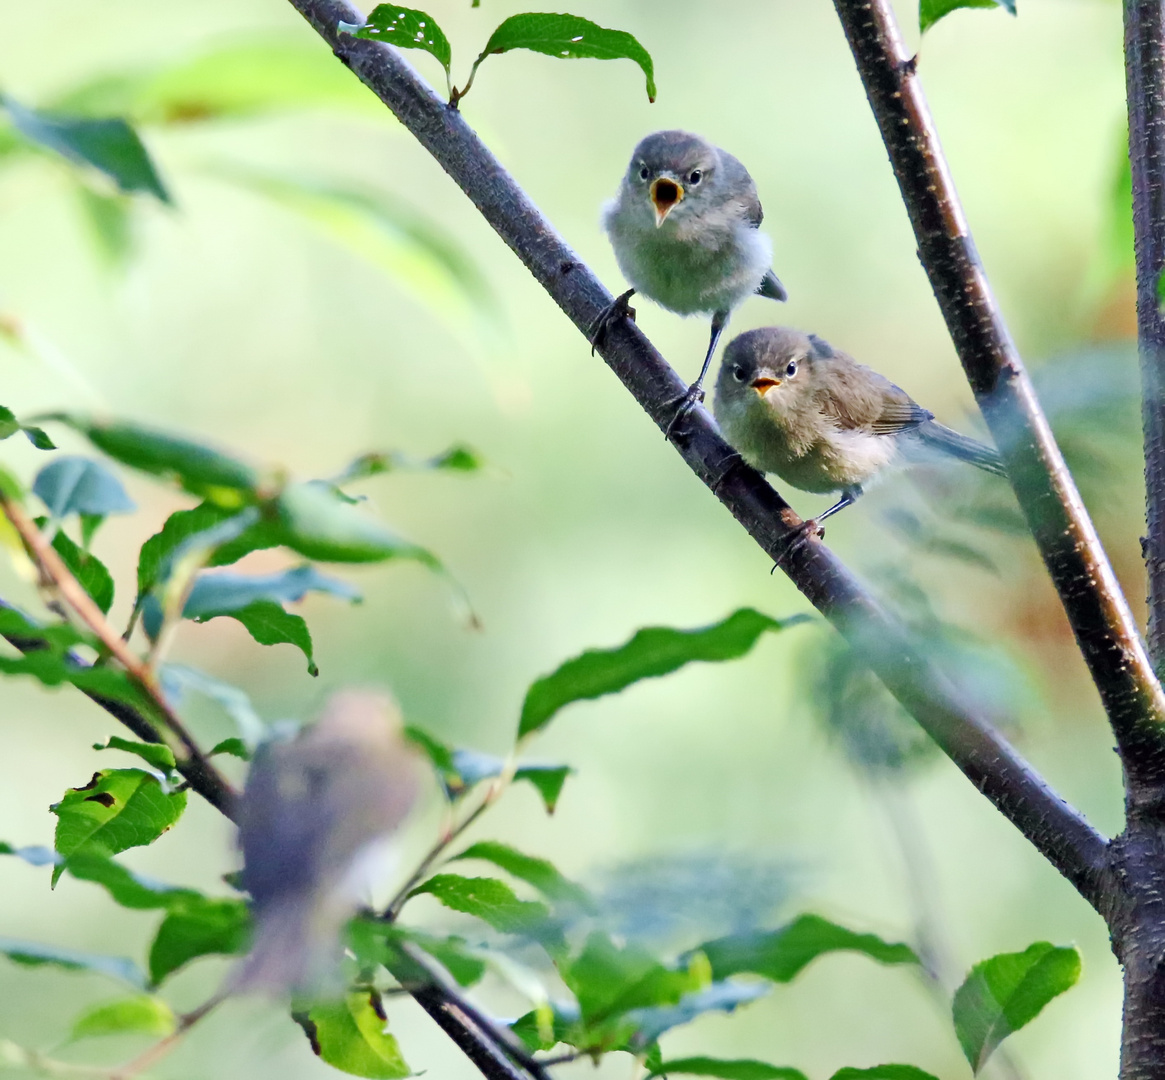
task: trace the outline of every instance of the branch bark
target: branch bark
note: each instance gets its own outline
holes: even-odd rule
[[[968,379],[1007,466],[1016,495],[1060,598],[1116,737],[1126,773],[1130,805],[1156,805],[1165,795],[1165,697],[1124,596],[1054,439],[989,286],[954,187],[913,62],[902,41],[889,0],[833,0],[893,166],[914,231],[922,261]],[[1127,7],[1159,8],[1160,3],[1128,1]],[[1165,589],[1165,568],[1159,585]]]
[[[1106,879],[1107,841],[1047,786],[992,727],[963,703],[949,680],[922,657],[903,628],[885,613],[828,549],[817,542],[806,544],[781,563],[794,584],[847,638],[886,685],[965,774],[1095,907],[1100,902]],[[323,39],[433,155],[583,335],[612,298],[477,137],[459,112],[445,105],[392,47],[338,33],[337,23],[361,21],[359,13],[342,0],[290,0]],[[688,465],[774,560],[786,552],[788,540],[801,521],[787,503],[723,441],[704,409],[697,409],[671,440]],[[686,386],[634,324],[624,321],[613,328],[599,352],[662,432]]]

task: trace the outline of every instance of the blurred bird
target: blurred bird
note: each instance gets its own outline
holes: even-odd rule
[[[627,301],[637,290],[673,313],[712,315],[711,339],[699,376],[688,390],[668,430],[704,396],[701,388],[719,339],[733,309],[754,293],[784,302],[787,292],[771,269],[771,242],[758,231],[764,217],[754,181],[739,160],[698,136],[676,129],[650,134],[637,145],[616,197],[605,205],[602,220],[621,270],[633,287],[617,298],[597,319],[592,329],[592,345],[600,342],[614,321],[634,314]]]
[[[241,883],[252,896],[255,923],[254,946],[236,976],[232,990],[306,990],[320,980],[334,960],[339,933],[357,905],[369,854],[404,821],[418,793],[419,759],[404,736],[399,708],[385,695],[362,691],[344,691],[331,696],[319,721],[289,741],[266,743],[256,755],[238,809],[239,840],[244,859]]]
[[[747,462],[762,472],[774,473],[797,488],[814,493],[842,492],[839,501],[802,527],[801,538],[819,530],[819,524],[860,497],[864,485],[887,466],[954,457],[996,475],[1007,475],[996,450],[946,427],[889,380],[814,335],[779,326],[744,332],[727,346],[715,389],[714,414],[726,438]]]

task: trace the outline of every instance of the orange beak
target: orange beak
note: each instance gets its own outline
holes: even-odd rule
[[[749,384],[762,398],[768,390],[781,384],[781,380],[768,377],[759,377]]]
[[[684,197],[684,189],[677,181],[663,177],[659,177],[653,182],[650,189],[650,197],[655,210],[657,228],[661,226],[670,212]]]

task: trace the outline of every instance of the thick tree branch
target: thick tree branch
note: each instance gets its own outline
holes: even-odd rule
[[[951,683],[919,655],[903,628],[883,612],[831,552],[818,543],[809,543],[783,561],[782,567],[807,598],[840,629],[889,688],[968,777],[1092,904],[1098,904],[1105,876],[1106,841],[1071,808],[1058,798],[988,723],[962,703]],[[360,21],[359,13],[341,0],[290,0],[338,55],[428,149],[583,334],[612,299],[477,137],[459,112],[446,106],[391,47],[337,33],[337,23]],[[703,409],[672,440],[686,462],[773,559],[783,555],[799,519],[781,497],[725,443]],[[685,385],[633,323],[614,326],[601,352],[609,365],[660,429],[666,429]]]
[[[1018,499],[1065,610],[1117,738],[1129,783],[1130,806],[1155,803],[1165,795],[1165,698],[1122,592],[1057,446],[1024,367],[992,295],[953,184],[913,62],[903,45],[889,0],[833,0],[891,159],[919,246],[919,253],[967,376],[1005,461]],[[1154,7],[1153,0],[1131,6]]]
[[[1157,293],[1158,281],[1165,265],[1165,8],[1154,0],[1125,0],[1125,53],[1136,260],[1138,328],[1143,387],[1143,415],[1147,500],[1147,534],[1144,550],[1149,586],[1149,649],[1158,672],[1165,660],[1165,394],[1165,319]]]

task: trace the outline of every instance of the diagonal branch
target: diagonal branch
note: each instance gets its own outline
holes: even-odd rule
[[[1106,882],[1107,842],[1076,811],[1061,800],[984,719],[963,703],[949,680],[921,656],[904,629],[882,610],[831,552],[819,543],[807,544],[783,561],[783,568],[797,587],[844,634],[891,691],[970,779],[1093,905],[1098,903]],[[559,236],[456,111],[445,106],[392,47],[337,33],[337,23],[359,21],[359,14],[343,0],[290,0],[325,41],[434,156],[574,324],[584,335],[611,296]],[[689,466],[773,559],[783,554],[800,519],[758,473],[744,465],[701,408],[671,441]],[[635,325],[623,321],[611,330],[601,353],[608,364],[660,429],[666,429],[685,385]]]
[[[1158,800],[1165,789],[1165,698],[1121,589],[1062,457],[991,292],[952,181],[913,62],[903,44],[889,0],[833,0],[891,160],[918,244],[919,253],[967,376],[1005,461],[1018,499],[1062,603],[1118,741],[1132,805]],[[1150,0],[1141,6],[1160,8]]]

